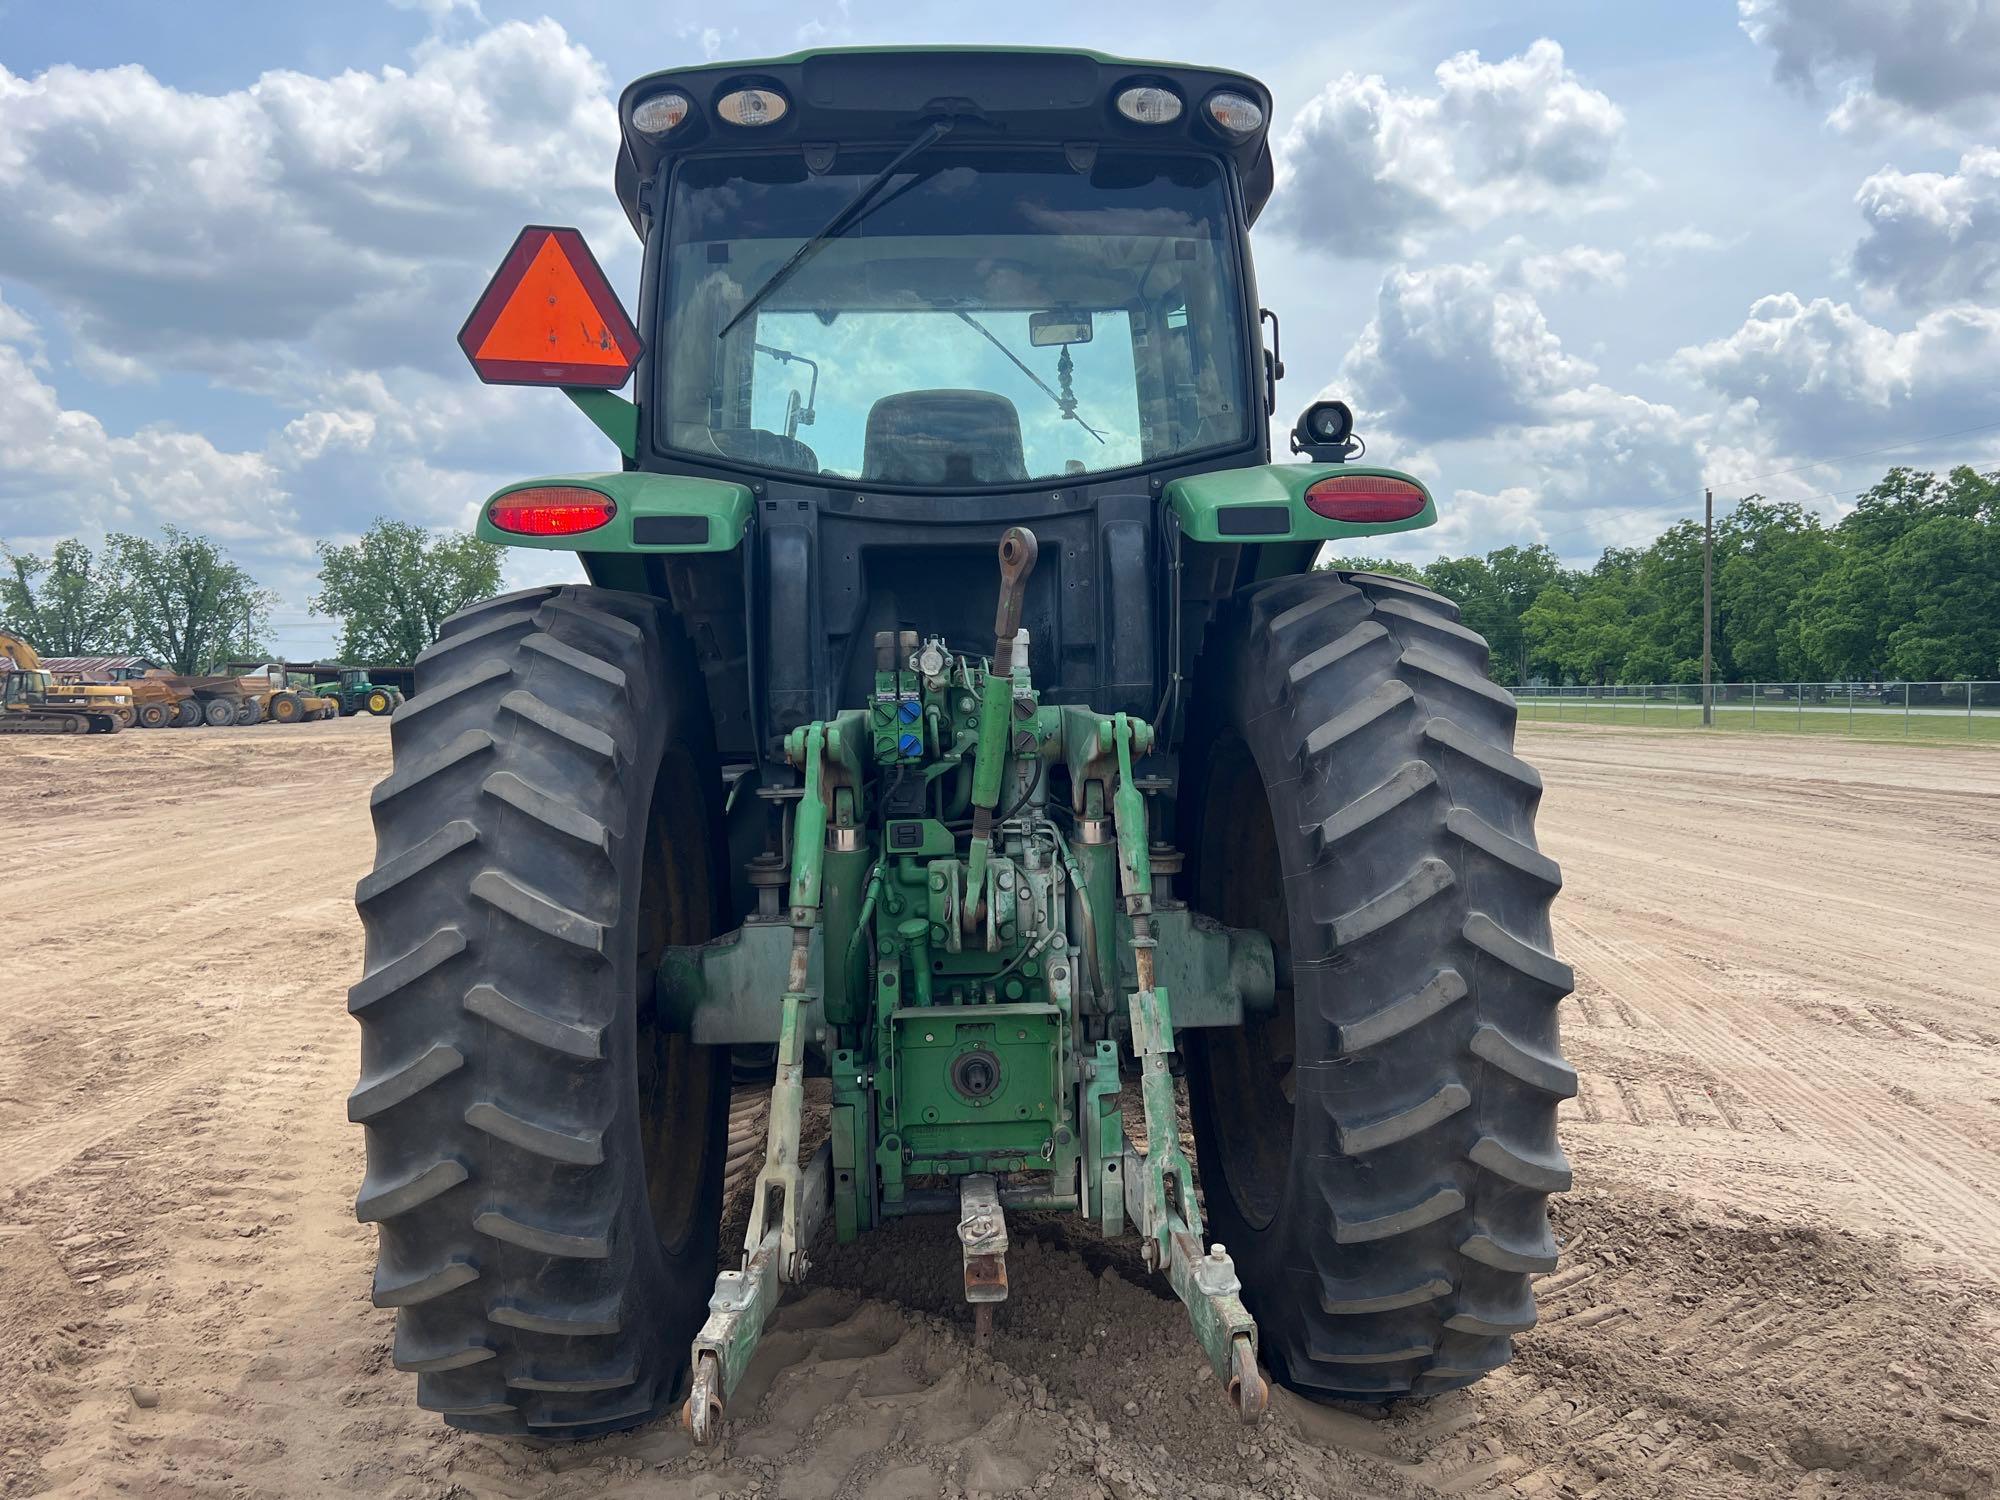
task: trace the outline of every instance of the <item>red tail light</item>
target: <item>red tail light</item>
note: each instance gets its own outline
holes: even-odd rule
[[[541,486],[509,492],[489,503],[488,519],[497,530],[518,534],[542,536],[565,536],[601,528],[616,515],[615,502],[598,491],[568,486]]]
[[[1423,489],[1413,481],[1385,476],[1341,475],[1317,480],[1306,489],[1304,499],[1309,510],[1324,518],[1347,522],[1386,522],[1408,519],[1422,512],[1427,500]]]

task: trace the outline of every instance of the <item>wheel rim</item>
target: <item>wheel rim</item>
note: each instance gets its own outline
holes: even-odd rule
[[[1195,897],[1196,909],[1228,925],[1261,931],[1271,939],[1277,958],[1277,1005],[1270,1015],[1203,1033],[1200,1080],[1207,1093],[1210,1139],[1199,1148],[1218,1171],[1205,1176],[1206,1191],[1215,1192],[1219,1175],[1243,1220],[1253,1229],[1265,1229],[1277,1215],[1288,1186],[1296,1096],[1295,1023],[1283,878],[1275,832],[1261,777],[1246,745],[1232,733],[1214,745],[1204,794]]]
[[[641,886],[638,919],[636,1065],[638,1077],[639,1128],[649,1204],[661,1249],[676,1255],[692,1237],[703,1198],[704,1132],[709,1128],[717,1076],[711,1049],[697,1046],[683,1033],[671,1031],[658,1021],[655,975],[665,947],[702,941],[713,934],[716,914],[712,876],[706,854],[708,836],[707,803],[695,760],[678,744],[668,745],[656,783]],[[688,851],[703,851],[697,859],[689,860]]]

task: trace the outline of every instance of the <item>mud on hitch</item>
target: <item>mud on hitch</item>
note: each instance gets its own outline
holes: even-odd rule
[[[982,1341],[1007,1293],[1007,1210],[1071,1210],[1109,1237],[1136,1230],[1147,1266],[1166,1275],[1237,1412],[1254,1422],[1269,1398],[1257,1365],[1257,1331],[1225,1247],[1204,1245],[1191,1168],[1177,1138],[1171,1065],[1176,1026],[1234,1026],[1274,1005],[1274,954],[1266,936],[1196,919],[1171,888],[1180,855],[1154,836],[1147,800],[1171,784],[1141,772],[1155,732],[1139,718],[1044,702],[1032,681],[1021,607],[1038,555],[1033,532],[1012,526],[998,543],[998,601],[991,655],[973,655],[913,630],[878,634],[871,701],[791,731],[784,748],[798,784],[786,790],[783,895],[723,939],[667,953],[659,974],[661,1001],[675,1024],[703,1044],[777,1043],[767,1145],[740,1264],[721,1273],[692,1352],[692,1388],[683,1419],[699,1441],[713,1438],[783,1287],[806,1276],[806,1251],[828,1208],[843,1242],[899,1216],[957,1213],[968,1300]],[[809,1054],[832,1075],[831,1139],[801,1165],[803,1079]],[[1143,1111],[1136,1144],[1127,1144],[1119,1083],[1136,1075]]]

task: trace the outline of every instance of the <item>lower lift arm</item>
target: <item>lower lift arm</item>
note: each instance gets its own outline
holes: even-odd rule
[[[1113,802],[1122,892],[1131,933],[1136,987],[1129,1001],[1133,1050],[1140,1061],[1147,1150],[1143,1156],[1128,1150],[1125,1167],[1126,1209],[1145,1238],[1141,1252],[1149,1268],[1167,1270],[1171,1286],[1187,1307],[1197,1336],[1244,1423],[1254,1423],[1268,1406],[1268,1386],[1257,1366],[1257,1327],[1240,1298],[1241,1284],[1224,1246],[1217,1244],[1202,1252],[1202,1225],[1189,1162],[1181,1149],[1169,1057],[1175,1046],[1168,992],[1156,986],[1149,834],[1143,798],[1135,784],[1132,762],[1135,738],[1151,733],[1121,713],[1112,720],[1120,775]]]

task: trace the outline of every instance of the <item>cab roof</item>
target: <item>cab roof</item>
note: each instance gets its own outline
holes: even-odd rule
[[[1271,194],[1275,175],[1267,139],[1272,107],[1270,92],[1253,77],[1229,70],[1118,58],[1092,52],[1048,48],[912,47],[815,49],[770,59],[708,63],[653,72],[628,85],[618,102],[622,139],[616,171],[616,191],[634,229],[642,233],[641,190],[674,156],[689,150],[797,146],[890,145],[909,141],[927,121],[955,116],[953,144],[982,141],[1058,144],[1178,145],[1231,158],[1237,166],[1251,223]],[[778,89],[791,105],[780,120],[751,128],[720,120],[714,105],[726,92],[748,86]],[[1121,89],[1138,84],[1166,85],[1180,95],[1185,108],[1170,125],[1141,125],[1120,115],[1112,102]],[[1212,126],[1202,106],[1207,97],[1228,88],[1258,102],[1266,124],[1248,139],[1234,143]],[[692,103],[688,117],[662,142],[632,128],[635,105],[670,87]]]

